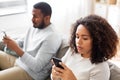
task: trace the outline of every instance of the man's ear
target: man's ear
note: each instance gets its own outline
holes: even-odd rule
[[[50,22],[50,16],[47,16],[44,18],[45,22]]]

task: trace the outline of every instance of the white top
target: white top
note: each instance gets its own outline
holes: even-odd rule
[[[77,54],[72,54],[72,50],[71,52],[70,48],[62,59],[63,63],[64,63],[71,69],[75,76],[76,76],[77,80],[109,80],[110,74],[109,66],[108,66],[107,62],[103,62],[98,64],[92,64],[89,59],[90,58],[83,58],[79,53]]]
[[[43,29],[40,29],[32,27],[28,30],[27,34],[24,40],[23,48],[24,52],[23,56],[18,58],[16,61],[17,64],[22,68],[31,76],[32,76],[33,79],[38,80],[45,80],[45,79],[50,73],[51,68],[52,66],[51,62],[51,58],[55,55],[61,44],[62,40],[62,38],[54,32],[53,28],[52,30],[53,25],[52,24],[47,27]]]

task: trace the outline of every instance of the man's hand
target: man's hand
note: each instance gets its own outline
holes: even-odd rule
[[[23,51],[15,41],[11,39],[7,36],[6,35],[3,39],[4,44],[6,44],[8,48],[14,51],[20,56],[21,56],[25,53]]]

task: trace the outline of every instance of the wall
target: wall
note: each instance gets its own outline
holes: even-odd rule
[[[115,4],[110,4],[104,3],[104,4],[100,2],[97,2],[95,5],[95,10],[94,8],[95,14],[96,14],[101,16],[107,19],[108,21],[112,26],[114,30],[115,30],[119,37],[120,37],[120,6],[119,6]]]
[[[28,11],[30,15],[31,13],[31,12],[33,4],[34,4],[41,1],[47,2],[51,5],[52,9],[52,13],[51,22],[55,25],[55,29],[59,32],[67,35],[71,34],[69,33],[70,31],[71,25],[78,19],[92,13],[93,11],[93,6],[94,0],[29,0],[28,3]]]
[[[6,31],[7,35],[10,36],[14,37],[19,36],[24,34],[29,25],[29,21],[27,13],[23,13],[21,14],[12,15],[4,16],[0,17],[0,30],[2,30]]]
[[[54,28],[60,33],[62,33],[68,35],[72,24],[78,19],[81,17],[83,17],[87,15],[92,13],[93,10],[92,9],[93,0],[27,0],[28,11],[25,13],[13,15],[4,16],[0,17],[0,29],[4,29],[10,37],[11,36],[16,36],[14,37],[18,36],[23,35],[29,26],[32,26],[31,20],[32,14],[31,16],[32,8],[33,4],[34,4],[41,1],[48,2],[52,7],[52,11],[53,9],[51,21],[56,27]]]

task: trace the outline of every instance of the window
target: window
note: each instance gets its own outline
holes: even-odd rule
[[[27,6],[25,5],[27,5],[27,1],[25,0],[0,0],[0,16],[12,14],[21,13],[26,11],[27,10]]]

